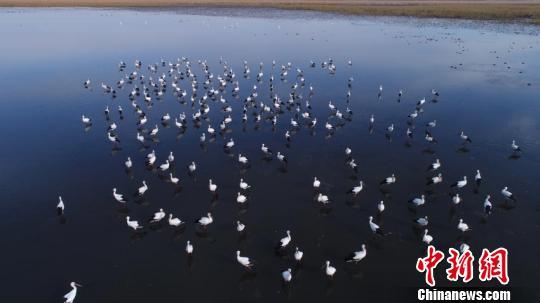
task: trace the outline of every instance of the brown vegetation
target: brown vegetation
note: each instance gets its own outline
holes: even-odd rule
[[[128,7],[201,6],[224,6],[269,7],[287,9],[327,11],[348,14],[367,15],[381,15],[454,18],[502,20],[515,20],[531,22],[540,24],[540,3],[536,0],[424,0],[293,0],[286,1],[282,0],[172,0],[0,0],[0,6],[55,7]]]

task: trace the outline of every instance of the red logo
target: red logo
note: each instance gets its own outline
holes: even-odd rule
[[[479,272],[479,279],[482,281],[489,281],[494,278],[498,279],[501,284],[505,285],[509,283],[508,268],[508,251],[504,248],[499,248],[491,252],[484,248],[478,264]],[[449,248],[449,256],[446,260],[450,266],[446,271],[448,281],[456,281],[461,277],[463,282],[467,283],[472,280],[474,273],[474,268],[473,263],[475,259],[471,250],[466,250],[462,253],[453,248]],[[438,264],[446,257],[442,251],[436,250],[434,246],[429,245],[427,251],[427,256],[424,258],[417,258],[416,270],[425,274],[425,281],[431,287],[435,286],[434,271]]]
[[[473,265],[474,257],[471,251],[467,250],[462,254],[460,255],[459,251],[451,247],[449,250],[450,256],[446,259],[450,266],[446,271],[447,275],[447,279],[451,281],[457,281],[459,277],[462,277],[464,282],[466,283],[472,280],[473,274]]]
[[[418,258],[416,268],[420,272],[426,272],[425,279],[426,283],[431,286],[435,286],[435,281],[433,273],[434,268],[444,259],[444,253],[435,249],[435,247],[429,244],[428,249],[428,254],[426,258]]]
[[[479,277],[481,281],[488,281],[493,278],[497,278],[501,284],[506,285],[509,281],[507,262],[508,253],[507,249],[503,248],[499,248],[491,252],[487,249],[483,249],[482,254],[479,260]]]

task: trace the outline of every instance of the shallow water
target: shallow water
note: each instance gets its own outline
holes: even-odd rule
[[[4,214],[0,226],[3,241],[0,297],[3,302],[60,302],[71,280],[84,285],[75,302],[148,302],[153,301],[248,302],[383,301],[424,285],[423,276],[414,269],[416,258],[425,255],[425,245],[411,220],[428,214],[435,246],[444,251],[465,241],[478,258],[482,248],[508,247],[511,285],[531,302],[540,274],[538,235],[539,191],[535,184],[540,166],[540,41],[537,28],[520,25],[402,18],[343,17],[339,15],[271,10],[229,9],[220,10],[195,8],[174,10],[0,9],[0,91],[0,126],[3,132],[0,154],[0,211]],[[125,85],[114,100],[98,86],[102,81],[111,85],[134,68],[134,59],[143,60],[142,74],[152,76],[145,67],[162,59],[174,62],[181,57],[188,57],[199,80],[199,98],[203,92],[203,72],[197,61],[206,60],[215,77],[223,72],[220,56],[230,64],[240,82],[240,98],[232,98],[230,83],[224,96],[233,108],[231,131],[201,146],[198,139],[209,122],[196,129],[192,122],[181,136],[173,123],[168,128],[160,127],[159,140],[145,149],[135,140],[136,116],[127,97],[132,85]],[[313,131],[302,125],[289,144],[283,138],[293,114],[285,108],[274,131],[269,122],[254,123],[249,109],[249,122],[241,124],[242,103],[256,83],[260,101],[270,104],[268,85],[269,74],[276,75],[276,91],[285,102],[296,77],[296,67],[305,71],[306,87],[297,88],[307,100],[309,83],[313,85],[312,112],[320,124]],[[124,223],[126,212],[111,196],[113,186],[128,197],[128,214],[144,225],[159,207],[188,222],[184,230],[155,226],[135,235]],[[166,96],[147,111],[150,129],[164,113],[189,115],[199,108],[190,104],[191,83],[184,79],[179,85],[189,91],[184,105],[173,95],[169,80]],[[142,159],[155,148],[160,165],[171,149],[177,155],[172,172],[181,179],[181,191],[161,179],[158,171],[145,169]],[[460,191],[464,202],[452,208],[449,185],[466,174],[472,181],[476,168],[481,170],[484,180],[478,189],[471,185]],[[294,242],[306,255],[302,267],[295,268],[291,249],[284,256],[276,255],[273,246],[290,228]],[[354,77],[349,106],[354,112],[349,122],[329,116],[329,99],[342,111],[346,110],[347,78]],[[120,150],[112,150],[106,136],[107,122],[102,110],[111,106],[111,120],[119,124]],[[415,138],[406,140],[407,116],[423,96],[429,100],[415,123]],[[425,187],[428,165],[440,157],[444,182],[440,186]],[[315,201],[311,185],[314,175],[323,181],[322,190],[332,201],[329,208],[321,208]],[[276,159],[265,161],[259,149],[262,142],[289,157],[286,170]],[[235,201],[240,177],[250,183],[249,205],[241,209]],[[343,258],[366,243],[369,256],[357,265],[345,264]],[[236,263],[235,250],[256,260],[255,274],[249,274]],[[197,230],[192,222],[210,210],[216,219],[205,234]],[[218,102],[210,101],[209,121],[216,129],[224,115]],[[436,119],[438,126],[432,131],[439,143],[431,146],[422,138],[426,122]],[[359,166],[358,175],[346,167],[344,149],[349,145]],[[327,280],[320,266],[328,259],[339,269],[333,282]],[[135,203],[131,195],[140,185],[146,179],[150,188],[143,202]],[[367,222],[372,214],[389,235],[373,236]],[[495,210],[486,220],[481,206],[487,193],[492,194]],[[426,192],[427,205],[411,210],[406,201]],[[505,203],[499,191],[506,185],[519,198],[516,204]],[[282,287],[280,271],[294,267],[294,284]],[[55,208],[59,194],[66,203],[65,223],[59,219]],[[367,185],[356,199],[345,193],[362,179]],[[438,286],[463,285],[446,281],[443,264],[436,270]],[[332,57],[338,69],[334,76],[322,69],[320,63]],[[214,201],[206,188],[209,177],[219,185],[219,197]],[[461,217],[473,228],[462,237],[455,227]],[[187,239],[195,244],[194,258],[189,262],[183,250]],[[242,170],[235,159],[238,152],[248,156],[251,166]],[[524,151],[519,158],[513,157],[509,144],[514,138]],[[397,184],[380,188],[379,181],[395,172]],[[187,175],[185,166],[193,160],[200,166],[194,178]],[[94,124],[86,132],[79,120],[82,113],[92,118]],[[247,225],[247,235],[240,238],[235,229],[236,219]],[[280,80],[279,66],[293,63],[285,82]],[[474,141],[464,150],[459,135],[463,129]],[[231,137],[237,142],[231,154],[224,152],[222,145]],[[135,161],[132,173],[126,173],[123,164],[128,155]],[[323,128],[326,121],[343,125],[330,134]],[[262,83],[256,82],[259,62],[265,62]],[[376,216],[378,201],[384,200],[387,208],[382,216]],[[251,78],[243,78],[243,60],[249,62]],[[482,283],[475,277],[472,286],[497,286],[496,282]],[[441,92],[436,102],[430,102],[432,87]],[[394,122],[395,132],[386,138],[385,127]],[[128,64],[124,73],[116,68],[120,59]],[[88,77],[93,81],[91,91],[81,85]],[[369,115],[377,117],[372,133],[369,129]],[[115,109],[120,103],[125,110],[122,121]],[[384,86],[381,101],[377,97],[379,84]],[[168,69],[160,67],[154,79]],[[405,93],[397,103],[398,89]],[[311,60],[318,62],[315,68],[308,67]]]

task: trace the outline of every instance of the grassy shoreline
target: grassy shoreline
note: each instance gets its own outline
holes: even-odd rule
[[[253,0],[238,0],[234,1],[206,0],[197,1],[189,0],[0,0],[0,7],[144,7],[172,7],[195,6],[261,7],[285,9],[290,10],[307,10],[357,15],[396,16],[404,16],[482,20],[491,20],[514,21],[536,24],[540,24],[540,3],[533,1],[472,1],[418,0],[342,0],[329,0],[325,1],[315,0],[294,0],[290,1],[268,0],[257,1]]]
[[[284,9],[298,9],[324,11],[360,15],[399,16],[410,16],[428,18],[450,18],[457,19],[490,20],[515,21],[540,24],[540,4],[499,4],[437,3],[415,4],[381,5],[356,5],[352,6],[328,5],[309,6],[311,5],[284,4],[277,6]]]

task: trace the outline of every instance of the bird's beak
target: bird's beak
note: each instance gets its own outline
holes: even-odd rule
[[[78,287],[84,287],[82,285],[76,283],[74,284]]]

